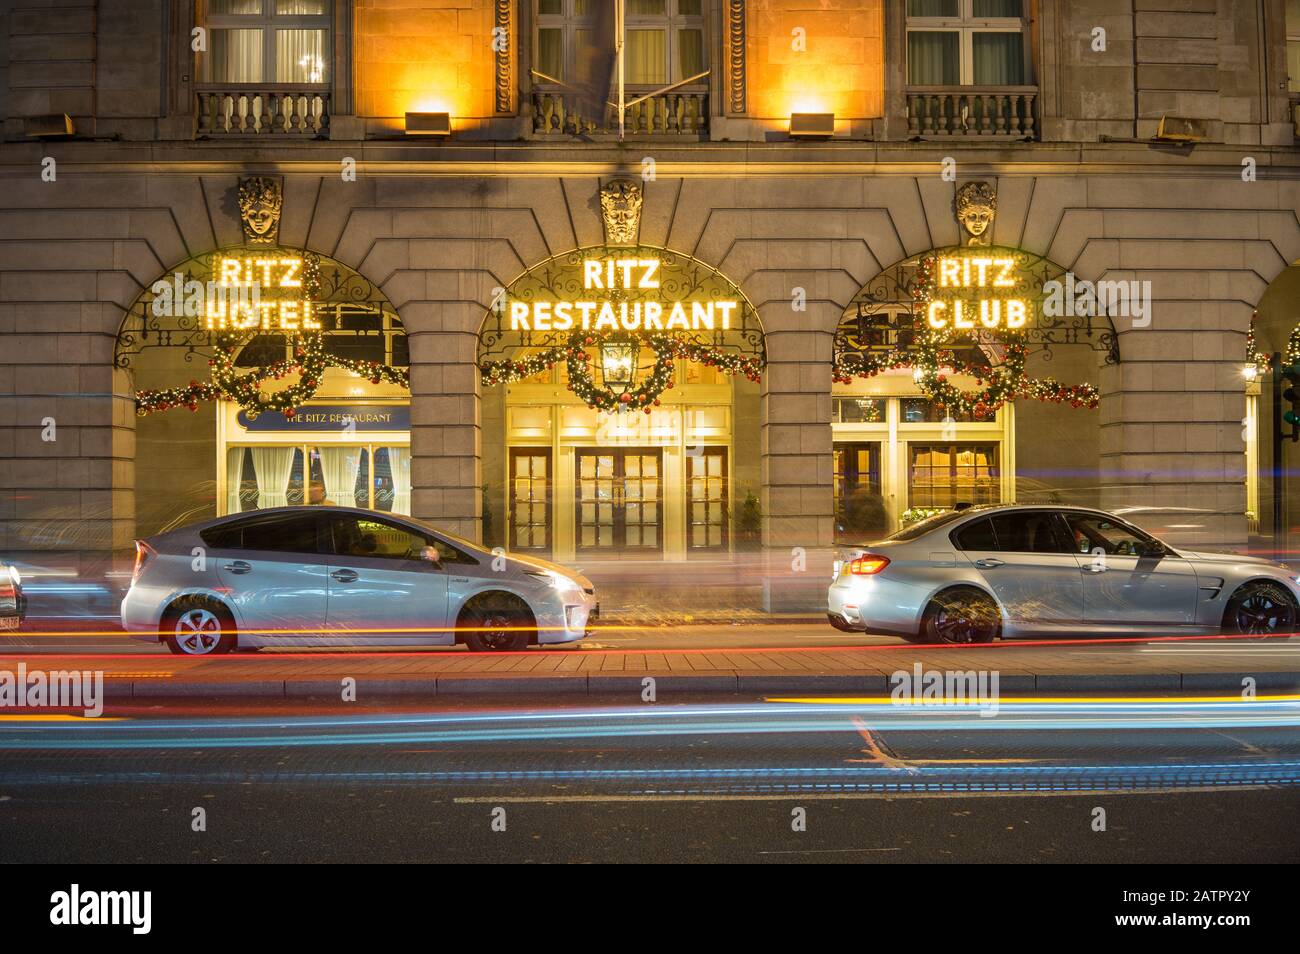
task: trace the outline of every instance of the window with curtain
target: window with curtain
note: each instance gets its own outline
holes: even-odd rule
[[[910,86],[1021,86],[1033,82],[1027,60],[1025,0],[907,0],[907,81]]]
[[[294,85],[323,85],[331,80],[330,0],[207,0],[204,20],[209,36],[207,54],[199,54],[201,82],[219,84],[237,84],[270,82]]]
[[[925,508],[937,507],[949,508],[958,503],[983,504],[1000,502],[997,443],[971,444],[915,444],[909,444],[909,506]]]
[[[707,69],[703,0],[626,0],[625,81],[627,85],[663,86],[696,76]],[[572,79],[581,48],[591,42],[590,0],[537,0],[538,15],[535,42],[534,70],[545,75],[534,77],[535,81],[544,84],[552,80],[567,82]]]

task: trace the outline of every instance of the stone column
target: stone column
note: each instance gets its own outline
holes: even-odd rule
[[[475,365],[476,335],[466,331],[408,331],[411,353],[411,470],[413,515],[473,540],[481,540],[481,451],[479,379]]]

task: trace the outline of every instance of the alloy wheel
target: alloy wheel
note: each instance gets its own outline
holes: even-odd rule
[[[932,619],[932,632],[941,642],[958,644],[992,642],[996,634],[997,626],[996,616],[991,606],[984,600],[964,596],[942,600]]]
[[[1238,605],[1235,615],[1235,622],[1238,632],[1255,635],[1267,635],[1292,629],[1295,615],[1294,607],[1286,601],[1276,599],[1265,587],[1251,591]]]
[[[177,619],[174,630],[175,641],[184,654],[201,655],[212,653],[220,642],[223,634],[220,620],[216,615],[204,608],[192,608],[182,613]]]

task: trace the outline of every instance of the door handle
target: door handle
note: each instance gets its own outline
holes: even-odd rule
[[[1005,561],[995,558],[984,558],[974,562],[976,566],[982,568],[995,568],[1005,565]]]
[[[354,582],[358,579],[358,575],[356,571],[349,569],[340,569],[332,572],[330,575],[334,580],[344,583]]]
[[[234,574],[244,574],[252,571],[252,565],[244,561],[234,561],[224,565],[222,568]]]

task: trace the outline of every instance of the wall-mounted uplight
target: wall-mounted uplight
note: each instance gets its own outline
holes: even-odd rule
[[[436,137],[449,136],[451,132],[450,116],[449,112],[406,112],[405,117],[405,133],[409,136],[432,136]]]
[[[789,133],[791,138],[828,138],[834,135],[834,113],[792,113],[790,118]]]

